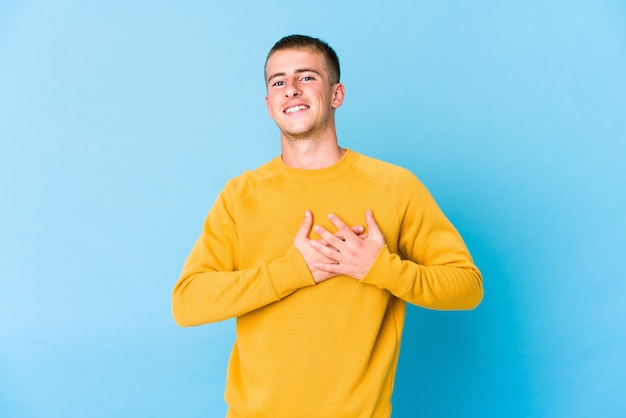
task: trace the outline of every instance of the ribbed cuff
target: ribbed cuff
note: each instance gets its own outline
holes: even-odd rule
[[[285,257],[272,261],[266,265],[267,275],[272,289],[277,299],[281,299],[301,288],[315,285],[312,275],[300,252],[292,245],[288,250]]]

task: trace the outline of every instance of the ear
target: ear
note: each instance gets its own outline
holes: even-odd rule
[[[333,88],[333,97],[331,103],[332,108],[335,109],[339,107],[340,107],[343,102],[345,93],[345,88],[343,84],[341,83],[337,83]]]
[[[267,94],[265,97],[266,105],[268,111],[269,117],[273,119],[273,118],[269,102],[269,98]]]

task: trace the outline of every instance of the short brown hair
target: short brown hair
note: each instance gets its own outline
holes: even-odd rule
[[[304,35],[290,35],[284,37],[277,42],[276,42],[267,55],[264,67],[264,72],[265,70],[269,59],[276,51],[291,49],[309,49],[315,52],[321,53],[326,59],[330,80],[332,84],[338,83],[340,80],[340,68],[339,59],[335,51],[326,42],[316,38]]]

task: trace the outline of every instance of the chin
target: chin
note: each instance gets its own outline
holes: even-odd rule
[[[284,137],[288,139],[293,141],[309,139],[313,136],[314,136],[315,132],[314,130],[310,130],[290,131],[282,130],[282,133]]]

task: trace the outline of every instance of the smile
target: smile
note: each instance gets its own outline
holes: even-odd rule
[[[291,107],[290,107],[285,110],[284,113],[288,114],[304,110],[306,110],[310,107],[309,106],[303,105],[299,105]]]

